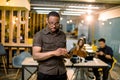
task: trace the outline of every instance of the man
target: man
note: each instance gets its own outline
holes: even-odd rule
[[[66,46],[66,37],[64,33],[59,29],[60,23],[59,25],[60,19],[60,17],[58,13],[56,12],[50,12],[47,17],[46,23],[47,21],[47,27],[41,31],[37,32],[35,36],[34,35],[33,48],[33,58],[38,61],[39,65],[38,74],[38,78],[36,79],[41,80],[67,80],[66,70],[63,59],[64,57],[68,56],[67,51],[65,48]]]
[[[105,44],[105,40],[106,39],[102,38],[98,40],[99,42],[99,47],[100,47],[96,53],[96,57],[97,57],[109,65],[107,68],[103,68],[102,71],[103,69],[103,79],[101,80],[107,80],[108,78],[109,71],[112,65],[113,59],[112,60],[113,55],[113,51],[110,47]],[[100,80],[100,76],[98,70],[98,68],[93,68],[94,75],[96,76],[96,80]]]

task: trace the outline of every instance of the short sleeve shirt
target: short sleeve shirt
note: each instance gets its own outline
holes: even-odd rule
[[[47,26],[46,28],[41,31],[37,32],[34,37],[33,44],[33,46],[37,46],[41,47],[42,50],[41,51],[43,55],[44,53],[45,52],[53,51],[59,48],[65,48],[66,46],[66,37],[64,33],[65,32],[63,32],[60,30],[56,31],[55,33],[51,33],[51,32]],[[63,74],[66,72],[66,69],[64,64],[63,57],[59,56],[61,57],[54,57],[56,56],[52,57],[46,60],[42,61],[38,61],[39,63],[39,72],[50,75],[54,75]]]
[[[113,51],[111,47],[110,49],[110,47],[106,45],[104,48],[99,48],[99,51],[105,52],[103,53],[109,55],[112,57],[113,57]],[[98,56],[100,59],[107,63],[111,65],[112,64],[113,60],[105,58],[105,56]]]

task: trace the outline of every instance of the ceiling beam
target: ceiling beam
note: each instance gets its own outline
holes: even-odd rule
[[[60,2],[67,3],[65,2],[70,3],[83,3],[84,5],[84,3],[88,4],[92,3],[90,4],[120,4],[120,0],[44,0],[46,1],[42,0],[31,0],[31,2]]]

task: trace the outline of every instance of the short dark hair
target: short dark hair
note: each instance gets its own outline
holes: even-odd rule
[[[47,15],[47,19],[48,18],[51,16],[55,16],[60,18],[60,17],[59,13],[53,11],[51,12]]]
[[[101,38],[97,41],[102,42],[106,43],[105,42],[107,41],[103,38]]]

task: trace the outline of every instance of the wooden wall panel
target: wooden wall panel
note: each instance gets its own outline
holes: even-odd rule
[[[1,32],[2,30],[1,35],[1,41],[4,45],[5,39],[5,10],[2,10],[2,23]]]
[[[9,28],[9,43],[12,44],[13,42],[13,29],[14,31],[13,26],[13,10],[10,10],[10,21],[9,25],[10,23]]]
[[[46,14],[39,14],[31,12],[30,12],[29,16],[30,15],[29,23],[30,29],[29,33],[31,34],[29,34],[30,38],[33,38],[34,34],[39,31],[43,29],[45,26],[46,28]]]
[[[29,12],[27,10],[25,13],[25,41],[26,45],[28,41],[28,22]]]
[[[17,29],[17,44],[20,44],[20,33],[21,27],[20,29],[21,25],[20,23],[21,21],[21,10],[19,10],[17,16],[18,16]]]

